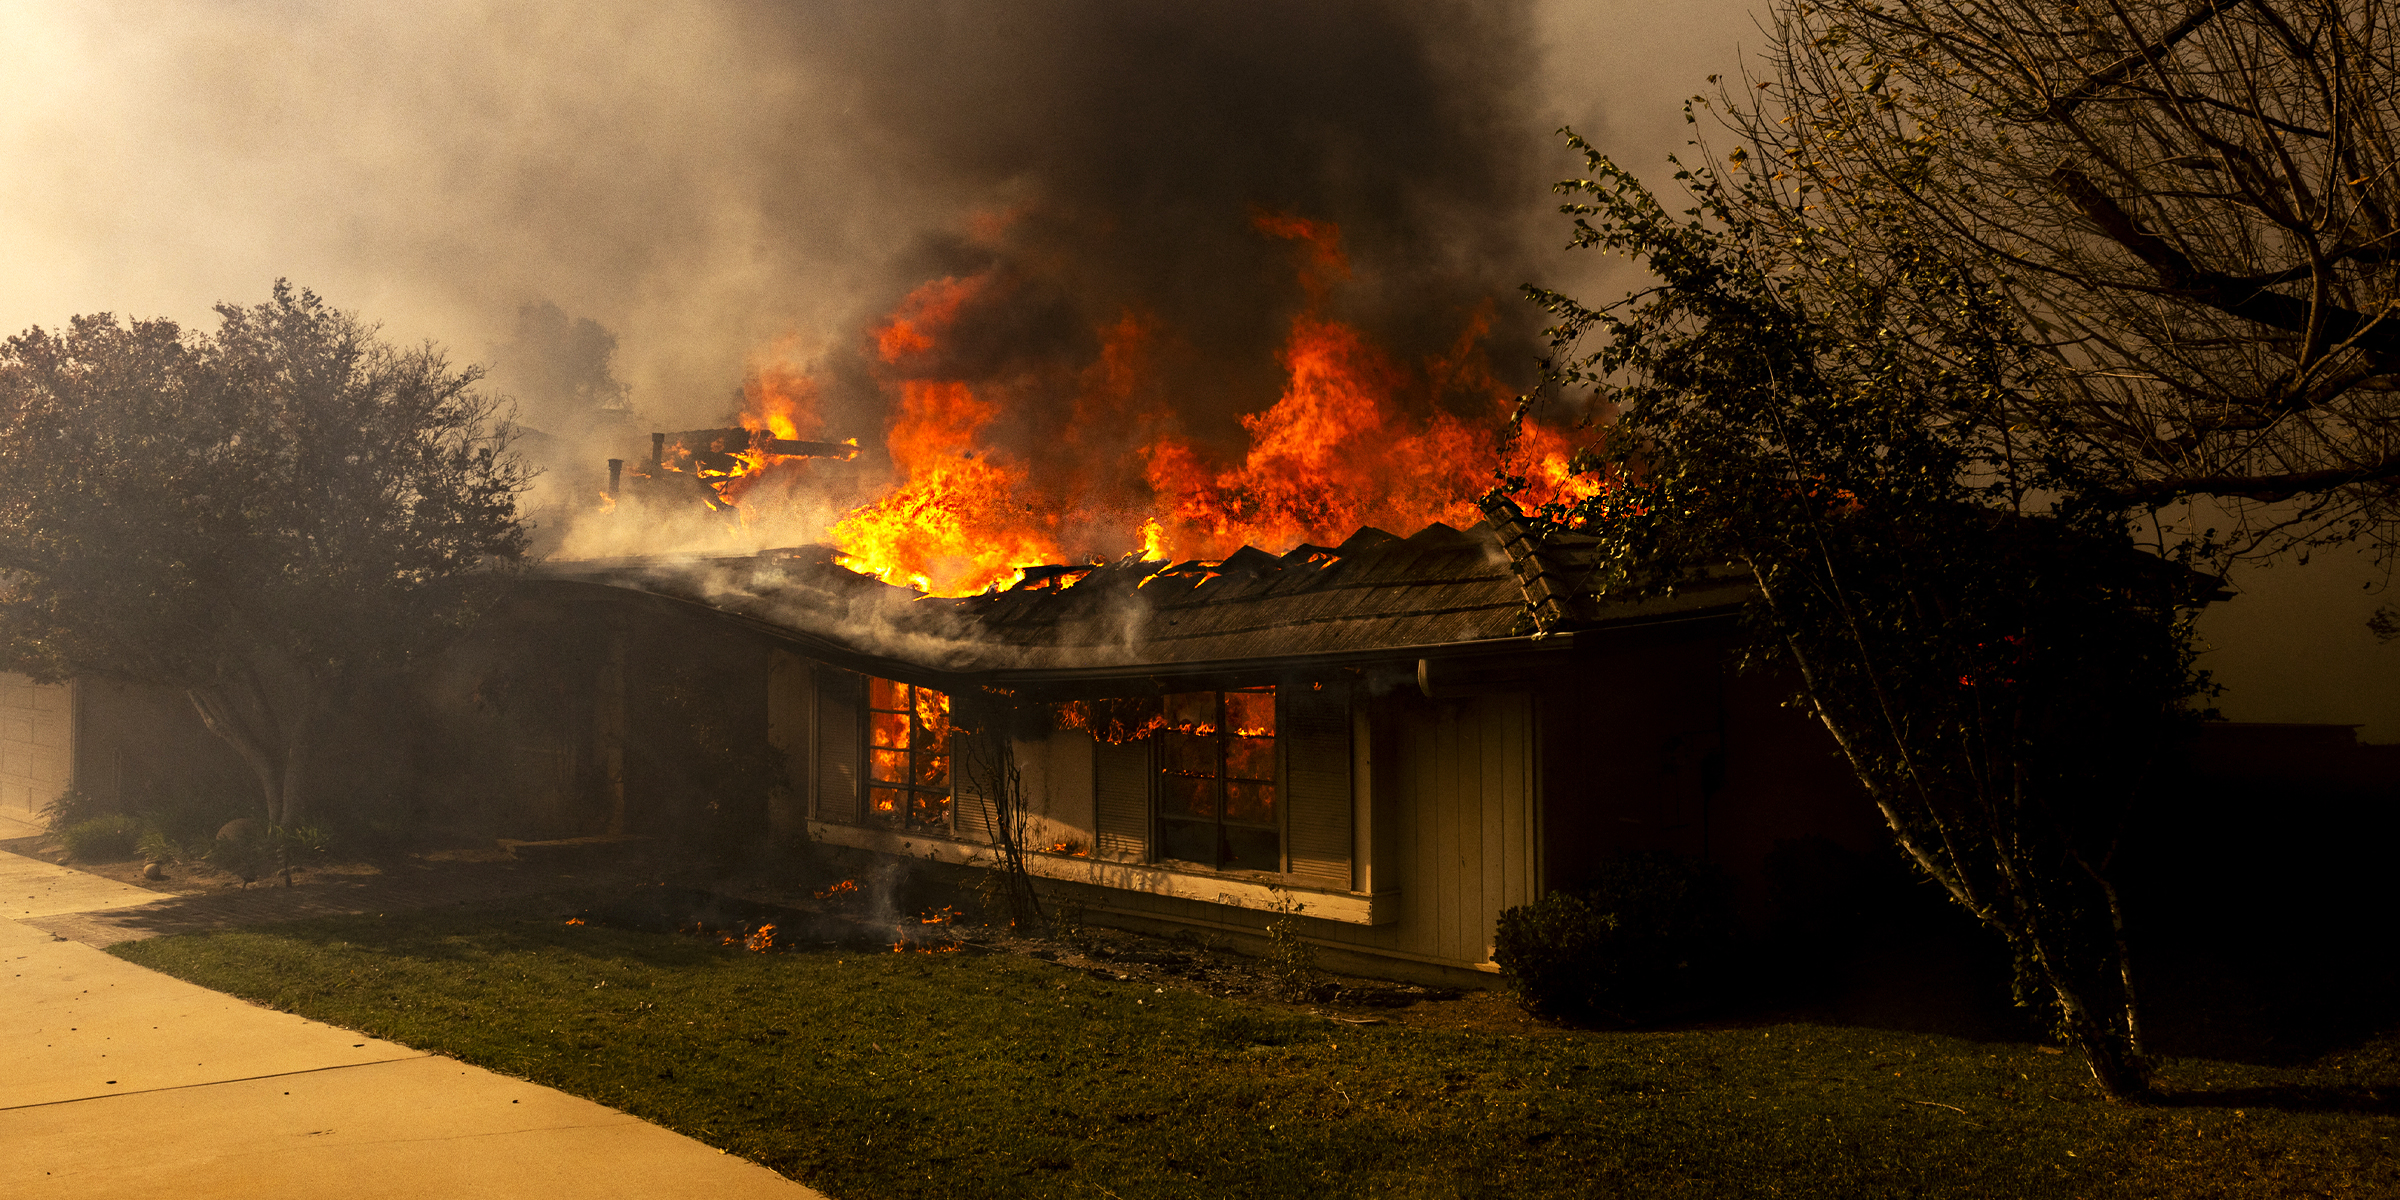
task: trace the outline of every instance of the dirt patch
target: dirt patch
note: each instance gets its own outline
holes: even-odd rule
[[[191,896],[244,888],[243,881],[237,876],[199,862],[178,861],[162,864],[160,878],[146,877],[148,863],[140,857],[104,862],[70,861],[61,843],[49,834],[0,840],[0,851],[30,857],[133,886],[170,895]],[[375,862],[326,860],[297,863],[292,873],[295,886],[355,879],[383,874],[384,868]],[[280,876],[251,883],[252,889],[281,885]]]

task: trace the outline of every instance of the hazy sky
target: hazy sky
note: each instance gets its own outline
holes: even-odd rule
[[[1403,343],[1456,306],[1531,280],[1597,294],[1630,277],[1557,251],[1565,236],[1543,184],[1580,166],[1548,133],[1569,122],[1628,164],[1656,166],[1687,137],[1679,102],[1760,42],[1746,3],[1559,0],[1530,4],[1048,2],[502,5],[463,0],[341,5],[310,3],[112,4],[0,4],[0,331],[98,310],[208,322],[214,301],[258,302],[282,275],[378,322],[397,340],[433,339],[476,361],[506,341],[519,306],[538,300],[612,330],[633,405],[662,425],[716,420],[748,363],[767,353],[802,362],[837,353],[910,285],[964,263],[980,217],[1033,213],[1014,251],[1103,298],[1138,289],[1230,347],[1255,339],[1259,304],[1237,282],[1265,251],[1243,229],[1244,204],[1341,220],[1366,273],[1357,315]],[[2363,628],[2373,574],[2340,555],[2247,577],[2248,594],[2205,619],[2232,717],[2366,722],[2375,740],[2400,740],[2400,648],[2377,646]]]
[[[543,299],[618,333],[620,372],[648,412],[717,402],[761,346],[848,335],[863,308],[885,306],[980,214],[1111,188],[1120,210],[1182,215],[1220,197],[1368,221],[1370,190],[1421,210],[1395,217],[1419,243],[1502,263],[1501,285],[1577,277],[1586,265],[1524,252],[1564,241],[1541,184],[1578,166],[1547,134],[1570,120],[1637,162],[1658,160],[1685,136],[1676,104],[1755,39],[1743,3],[1363,4],[920,3],[498,5],[470,0],[341,5],[306,3],[116,4],[93,0],[0,7],[0,329],[102,310],[205,321],[217,300],[256,301],[282,275],[383,323],[394,337],[438,339],[464,360],[485,357],[521,303]],[[1284,197],[1262,193],[1306,156],[1326,164]],[[1401,7],[1413,21],[1371,17]]]

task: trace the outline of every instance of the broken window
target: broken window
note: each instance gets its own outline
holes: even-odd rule
[[[1160,787],[1157,796],[1157,856],[1228,870],[1275,872],[1283,870],[1280,817],[1277,806],[1276,699],[1272,686],[1238,691],[1174,693],[1163,696],[1163,727],[1159,732]]]
[[[912,829],[946,830],[949,826],[952,788],[950,697],[944,692],[871,676],[868,682],[868,816],[872,821]]]

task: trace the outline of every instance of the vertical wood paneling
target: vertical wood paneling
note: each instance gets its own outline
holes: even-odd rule
[[[1512,785],[1516,799],[1507,810],[1513,859],[1504,906],[1509,907],[1530,903],[1539,896],[1540,854],[1536,835],[1541,752],[1539,700],[1528,695],[1521,708],[1520,753],[1514,758],[1515,772]]]
[[[861,818],[860,776],[862,685],[860,675],[820,665],[816,669],[816,787],[815,810],[819,820],[856,824]]]
[[[1399,727],[1397,760],[1399,856],[1408,872],[1401,886],[1403,913],[1391,947],[1465,965],[1488,963],[1498,912],[1531,899],[1535,849],[1532,825],[1533,745],[1529,697],[1503,694],[1439,706],[1420,706],[1393,715]]]
[[[1462,813],[1472,801],[1467,796],[1466,740],[1459,705],[1446,705],[1438,720],[1437,798],[1440,894],[1440,953],[1451,959],[1463,958],[1460,931],[1467,885]]]
[[[1453,726],[1458,745],[1458,773],[1453,799],[1456,829],[1453,859],[1458,884],[1456,905],[1451,915],[1450,932],[1453,956],[1466,961],[1479,961],[1482,940],[1478,933],[1483,905],[1483,817],[1489,801],[1486,787],[1487,737],[1480,701],[1463,706]]]
[[[1095,853],[1103,857],[1139,861],[1149,858],[1150,802],[1153,774],[1150,743],[1146,740],[1119,745],[1097,744],[1094,750]]]
[[[1477,959],[1490,958],[1490,924],[1500,913],[1500,891],[1508,875],[1500,829],[1507,790],[1507,753],[1510,749],[1510,722],[1507,717],[1506,695],[1476,702],[1476,727],[1484,733],[1478,750],[1478,773],[1483,779],[1483,802],[1476,827],[1483,837],[1483,861],[1475,883],[1482,883],[1476,894],[1476,929],[1471,932]]]
[[[1318,887],[1349,888],[1351,884],[1352,805],[1350,723],[1347,697],[1339,692],[1302,689],[1281,691],[1277,729],[1285,764],[1289,873],[1297,882]]]

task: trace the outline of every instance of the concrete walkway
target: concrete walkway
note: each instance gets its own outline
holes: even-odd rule
[[[821,1195],[758,1166],[604,1106],[472,1066],[265,1008],[165,976],[17,920],[156,902],[158,895],[14,854],[0,856],[0,1079],[0,1196],[346,1197],[706,1197],[803,1199]]]

